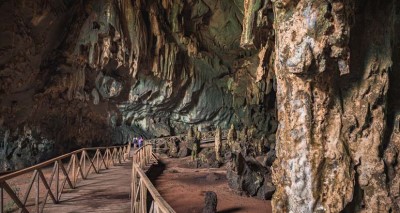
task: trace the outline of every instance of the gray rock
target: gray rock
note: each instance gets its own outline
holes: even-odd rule
[[[98,77],[98,82],[96,82],[96,85],[99,92],[102,96],[104,98],[110,98],[115,97],[119,95],[122,89],[122,84],[113,78],[109,76]]]
[[[274,188],[272,188],[272,182],[268,168],[262,166],[257,160],[249,157],[247,161],[243,156],[241,152],[237,154],[232,154],[232,158],[227,167],[227,173],[228,185],[238,193],[243,193],[249,196],[256,196],[262,199],[266,199],[274,192]]]
[[[216,193],[211,191],[207,191],[205,195],[205,206],[203,210],[203,213],[216,213],[217,211],[217,203],[218,205],[217,195]]]

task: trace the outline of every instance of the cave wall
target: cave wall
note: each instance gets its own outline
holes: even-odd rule
[[[93,146],[124,143],[133,135],[142,135],[146,137],[163,136],[183,133],[191,124],[205,130],[219,126],[225,129],[232,123],[240,127],[255,126],[259,133],[272,134],[276,131],[275,98],[274,73],[268,71],[272,67],[273,19],[271,2],[256,1],[257,7],[246,7],[243,0],[204,0],[200,1],[166,0],[137,1],[121,0],[90,0],[80,1],[46,0],[31,1],[25,0],[6,0],[0,2],[0,10],[4,19],[0,26],[2,30],[0,34],[0,130],[1,170],[21,168],[70,150],[85,146]],[[244,18],[246,30],[242,31]],[[246,34],[246,40],[242,39],[242,33]]]
[[[399,64],[399,5],[396,0],[140,0],[93,0],[77,1],[55,0],[2,0],[0,4],[2,16],[0,39],[0,170],[20,168],[41,161],[54,155],[80,147],[124,143],[134,134],[148,137],[172,135],[184,132],[191,124],[204,129],[218,125],[225,129],[232,123],[238,127],[254,126],[259,134],[267,134],[267,138],[273,138],[276,131],[276,160],[273,166],[273,181],[277,189],[272,202],[274,212],[399,212],[400,139]]]

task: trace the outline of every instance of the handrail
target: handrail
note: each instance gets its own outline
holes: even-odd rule
[[[122,162],[129,159],[130,148],[130,144],[127,145],[104,147],[84,148],[71,152],[33,166],[6,175],[0,176],[0,212],[4,213],[5,201],[4,190],[10,198],[9,202],[14,202],[17,206],[20,212],[30,212],[28,207],[34,206],[34,212],[43,212],[45,206],[49,196],[55,205],[61,201],[61,196],[68,185],[71,190],[77,187],[79,176],[83,180],[87,178],[90,173],[92,168],[95,173],[99,173],[102,168],[107,169],[117,163],[121,164]],[[7,182],[17,177],[33,172],[31,180],[22,200],[19,197],[10,186]],[[53,164],[54,164],[52,172],[49,180],[47,180],[42,170],[44,169]],[[40,193],[43,192],[39,190],[40,181],[45,186],[46,190],[43,201],[40,201]],[[33,185],[35,185],[35,199],[34,204],[28,201]],[[96,151],[91,159],[88,153],[90,151]],[[66,168],[62,161],[69,158]],[[61,176],[65,177],[60,181]]]
[[[145,167],[153,162],[157,162],[157,158],[152,151],[152,144],[146,144],[139,149],[135,151],[133,158],[131,188],[131,213],[142,213],[146,212],[153,213],[157,212],[166,213],[175,213],[171,206],[164,200],[151,182],[148,178],[143,170]],[[148,202],[151,202],[150,208],[148,211],[147,206]],[[151,195],[151,199],[148,199],[147,192]]]

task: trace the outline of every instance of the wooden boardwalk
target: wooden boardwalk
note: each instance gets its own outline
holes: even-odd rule
[[[63,192],[60,204],[54,204],[50,202],[45,207],[44,212],[67,213],[98,212],[121,213],[130,212],[130,197],[129,199],[130,190],[132,167],[132,160],[112,167],[107,170],[101,170],[99,174],[90,174],[87,179],[79,182],[76,189],[71,189],[67,192]]]
[[[122,213],[126,212],[175,213],[168,203],[163,199],[145,173],[151,166],[158,163],[158,158],[153,152],[152,144],[147,143],[137,150],[132,150],[129,144],[117,146],[103,147],[83,148],[57,157],[30,167],[0,176],[0,213],[11,212],[53,212],[58,213],[103,212]]]

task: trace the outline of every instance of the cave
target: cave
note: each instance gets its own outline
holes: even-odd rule
[[[0,29],[0,176],[20,170],[84,147],[100,147],[128,144],[140,137],[152,144],[167,162],[183,161],[188,169],[214,168],[224,170],[224,183],[242,199],[257,199],[271,206],[254,212],[369,212],[400,212],[400,41],[400,2],[396,0],[47,0],[0,0],[1,22]],[[215,145],[196,147],[209,133]],[[206,178],[220,179],[219,175],[209,173]]]

